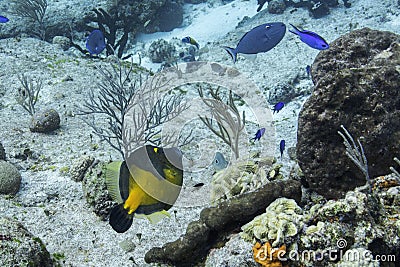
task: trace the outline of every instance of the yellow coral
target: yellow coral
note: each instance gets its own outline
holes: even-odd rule
[[[286,246],[284,245],[277,249],[276,248],[272,248],[271,244],[268,242],[263,245],[262,245],[258,242],[252,247],[253,252],[253,256],[256,262],[266,267],[283,267],[282,261],[279,259],[281,259],[285,256],[286,250]]]

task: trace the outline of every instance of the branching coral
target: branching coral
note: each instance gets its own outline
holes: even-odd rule
[[[94,132],[100,137],[101,141],[106,141],[110,146],[119,151],[123,156],[122,147],[122,126],[124,122],[124,117],[127,111],[130,101],[132,101],[137,89],[140,85],[140,80],[136,80],[133,76],[135,65],[131,64],[127,67],[123,65],[119,60],[117,65],[112,65],[112,69],[108,70],[101,67],[97,67],[98,70],[103,79],[98,83],[99,89],[99,95],[96,96],[94,90],[90,90],[88,97],[78,115],[92,115],[89,119],[85,117],[84,121],[93,128]],[[103,115],[106,117],[108,124],[108,128],[104,128],[97,126],[94,119],[94,115]]]
[[[230,146],[232,150],[235,154],[236,159],[239,158],[239,138],[241,133],[244,128],[245,124],[245,113],[243,110],[242,116],[235,105],[232,92],[230,89],[228,99],[225,104],[220,95],[219,87],[217,90],[210,89],[209,92],[212,98],[205,98],[203,91],[200,87],[197,91],[203,102],[210,110],[212,115],[212,119],[205,117],[199,116],[203,122],[212,132],[223,140],[223,142]],[[213,122],[213,118],[216,122],[216,126]]]
[[[343,143],[345,146],[346,150],[346,154],[360,170],[361,170],[365,177],[369,188],[370,193],[372,189],[371,181],[368,170],[368,164],[367,159],[365,155],[363,147],[360,141],[360,139],[357,139],[357,145],[355,142],[352,136],[351,135],[343,125],[341,125],[341,127],[344,133],[338,131],[338,133],[343,139]]]
[[[39,33],[35,33],[43,40],[45,39],[45,35],[46,29],[44,24],[44,20],[46,13],[47,7],[48,5],[47,0],[11,0],[14,9],[13,11],[16,15],[30,19],[35,22],[39,23]]]
[[[17,78],[19,79],[19,80],[23,88],[19,88],[16,97],[17,103],[20,105],[32,116],[35,114],[35,106],[38,100],[38,97],[39,93],[43,86],[42,81],[41,79],[36,80],[35,85],[32,79],[23,74]]]
[[[400,184],[400,174],[394,167],[390,167],[390,169],[392,172],[394,176]],[[399,159],[395,157],[394,160],[400,167],[400,161]]]
[[[145,72],[140,67],[132,63],[125,65],[119,59],[117,65],[112,65],[111,71],[98,66],[98,70],[103,79],[98,85],[99,89],[98,96],[92,89],[89,93],[89,95],[78,115],[87,115],[84,120],[94,131],[102,141],[106,141],[109,145],[121,153],[125,159],[125,154],[148,142],[158,146],[176,144],[180,137],[173,134],[161,136],[161,125],[173,119],[188,107],[183,102],[183,96],[174,94],[162,94],[159,89],[164,85],[160,78],[148,77],[144,82],[141,75]],[[108,128],[98,126],[95,122],[95,115],[103,116],[107,121]],[[127,128],[125,123],[128,118],[132,127]],[[190,133],[183,143],[189,142]],[[133,115],[129,118],[128,113]]]

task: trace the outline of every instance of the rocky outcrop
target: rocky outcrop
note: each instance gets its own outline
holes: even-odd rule
[[[49,267],[54,265],[49,253],[41,239],[32,235],[22,224],[15,220],[7,217],[2,216],[0,219],[0,247],[1,251],[0,262],[0,266],[34,266]]]
[[[300,182],[292,180],[286,180],[284,181],[276,181],[269,183],[253,192],[249,192],[223,202],[214,207],[204,208],[200,214],[200,219],[192,222],[187,227],[186,234],[177,240],[166,244],[161,248],[157,247],[153,248],[146,253],[145,260],[148,263],[155,263],[155,262],[172,264],[175,266],[193,266],[204,258],[210,248],[214,247],[219,242],[223,242],[230,233],[244,224],[249,222],[256,216],[264,212],[266,207],[279,197],[283,197],[292,198],[299,202],[301,198],[301,189]]]
[[[313,94],[304,105],[299,115],[297,153],[299,164],[311,188],[327,198],[341,198],[347,191],[365,183],[365,178],[357,167],[345,156],[345,149],[341,138],[337,133],[341,125],[345,126],[354,138],[362,138],[362,142],[369,165],[369,173],[372,177],[389,173],[389,168],[394,157],[399,155],[400,139],[400,36],[393,33],[373,30],[366,28],[349,33],[331,43],[331,48],[320,53],[313,64],[311,73],[315,86]]]

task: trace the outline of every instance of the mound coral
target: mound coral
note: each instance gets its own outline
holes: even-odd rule
[[[244,240],[249,241],[253,243],[257,240],[261,240],[263,242],[273,241],[271,245],[275,247],[284,243],[286,238],[295,236],[303,225],[303,221],[302,210],[293,199],[280,198],[277,199],[268,206],[265,213],[256,217],[249,223],[243,226],[241,235]]]
[[[234,196],[257,189],[269,182],[267,175],[266,169],[272,169],[272,164],[276,161],[275,158],[269,157],[268,158],[258,159],[257,162],[251,161],[242,161],[233,163],[225,169],[214,174],[211,186],[211,201],[215,202],[221,199],[228,199]]]

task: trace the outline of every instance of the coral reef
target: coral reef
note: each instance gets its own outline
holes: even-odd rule
[[[177,60],[175,54],[176,50],[174,45],[163,39],[159,39],[159,40],[153,42],[150,46],[148,52],[148,54],[153,63],[161,63],[166,62],[171,64]]]
[[[332,266],[333,259],[322,253],[328,251],[342,255],[339,262],[345,266],[350,266],[350,260],[343,255],[351,255],[353,250],[363,251],[370,250],[371,256],[384,255],[388,259],[398,258],[400,253],[399,223],[400,201],[398,194],[400,187],[397,183],[391,183],[395,181],[392,175],[373,179],[373,192],[366,194],[357,190],[348,192],[344,199],[332,200],[324,203],[318,198],[309,199],[315,204],[301,208],[285,199],[278,199],[266,209],[266,213],[259,216],[243,227],[242,237],[254,244],[258,241],[275,241],[271,245],[276,248],[283,244],[287,246],[287,250],[286,258],[290,260],[290,266]],[[319,254],[323,257],[303,257],[295,259],[287,257],[289,255],[299,255],[305,251]],[[277,228],[286,224],[290,227],[281,227],[282,231],[280,242],[277,242]],[[283,201],[286,205],[280,205],[278,201]]]
[[[285,240],[290,237],[296,236],[303,225],[302,210],[293,199],[280,198],[277,199],[268,206],[265,213],[256,217],[250,222],[242,227],[243,231],[241,235],[244,240],[255,243],[256,240],[262,241],[263,243],[272,242],[272,246],[275,247],[285,244]]]
[[[22,224],[15,220],[7,217],[2,216],[0,219],[0,248],[1,252],[0,263],[1,266],[38,266],[49,267],[54,266],[51,257],[44,244],[39,238],[32,235]]]
[[[321,18],[329,14],[331,8],[339,7],[339,1],[337,0],[306,0],[268,0],[268,12],[274,14],[280,14],[284,12],[286,8],[290,7],[301,8],[306,8],[309,12],[311,17],[316,18]],[[346,8],[350,7],[350,3],[348,3],[348,0],[344,0],[344,5]]]
[[[220,203],[215,207],[211,207],[203,209],[200,215],[200,220],[192,222],[189,224],[185,235],[181,237],[176,241],[165,244],[162,248],[153,248],[146,253],[145,258],[147,263],[155,262],[172,264],[175,266],[185,266],[196,263],[202,260],[207,253],[215,244],[224,240],[231,231],[248,222],[253,218],[258,215],[271,203],[276,199],[280,197],[290,197],[300,202],[301,194],[300,183],[293,180],[286,180],[284,181],[278,181],[269,183],[253,192],[243,194],[226,201]]]
[[[267,175],[276,159],[272,157],[268,157],[254,161],[239,161],[231,163],[228,167],[214,174],[211,184],[211,201],[215,202],[221,199],[228,199],[236,195],[255,190],[269,182]]]
[[[366,183],[364,175],[345,155],[345,148],[341,143],[340,137],[336,132],[340,129],[340,125],[344,125],[352,135],[361,139],[369,165],[369,175],[374,177],[388,173],[389,168],[393,158],[398,154],[398,148],[400,144],[400,126],[398,104],[400,100],[400,96],[397,92],[400,85],[400,77],[398,67],[400,60],[400,36],[393,33],[373,30],[366,28],[344,35],[331,43],[331,48],[319,53],[312,66],[312,76],[315,86],[313,94],[305,103],[300,113],[298,123],[298,131],[297,156],[305,177],[311,188],[327,198],[340,198],[349,190]]]
[[[21,182],[21,176],[19,172],[15,166],[10,163],[0,160],[0,194],[9,194],[13,195],[17,193],[19,190]]]

